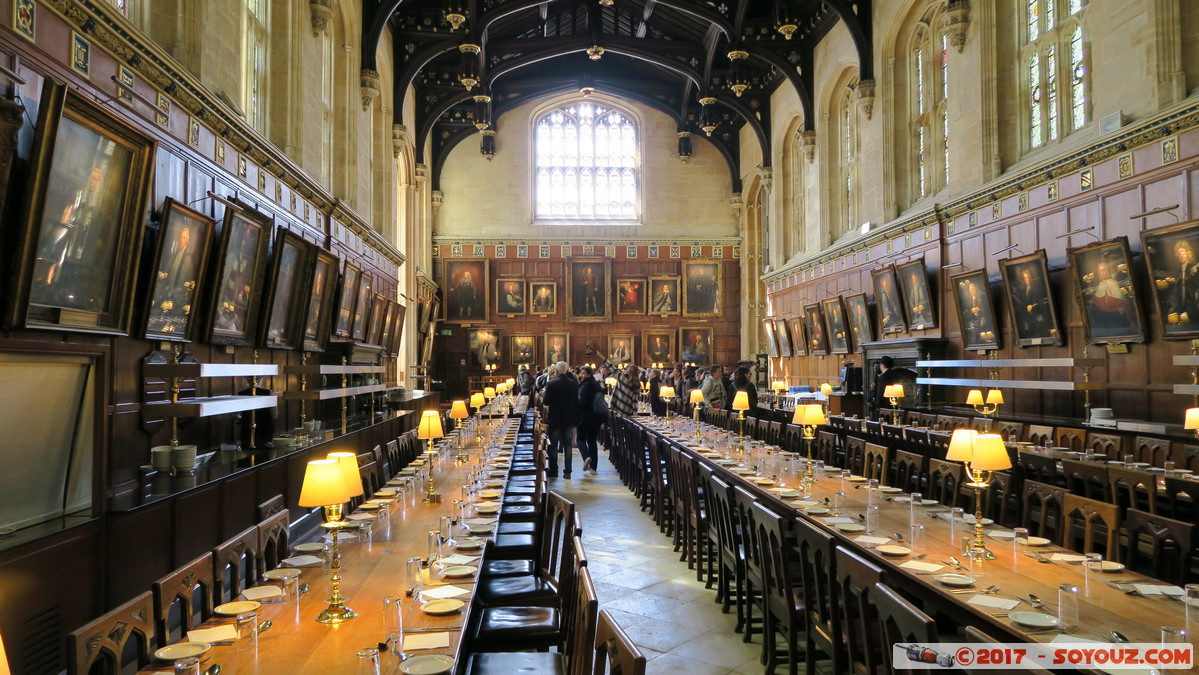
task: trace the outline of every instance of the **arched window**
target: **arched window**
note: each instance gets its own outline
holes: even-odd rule
[[[911,156],[913,165],[911,194],[914,201],[928,196],[948,186],[949,170],[948,78],[948,38],[939,34],[934,28],[939,25],[940,5],[931,9],[918,22],[911,49],[910,67],[911,99],[910,120]]]
[[[783,238],[783,248],[781,259],[785,260],[795,253],[805,248],[806,232],[805,218],[806,202],[805,166],[807,162],[804,150],[803,127],[802,123],[797,123],[790,141],[790,150],[788,154],[787,206],[788,218],[785,222],[789,224],[790,236]]]
[[[335,141],[334,132],[336,124],[334,101],[335,101],[335,61],[336,55],[332,30],[328,30],[321,38],[321,115],[322,125],[321,168],[322,178],[326,186],[332,188],[333,184],[333,170]]]
[[[856,79],[847,87],[841,99],[839,115],[840,126],[839,159],[840,157],[841,219],[842,227],[840,235],[855,229],[857,222],[856,193],[858,189],[857,164],[858,154],[858,132],[854,107],[854,91],[857,83]]]
[[[638,129],[631,116],[620,110],[590,101],[562,105],[542,115],[534,122],[535,184],[535,218],[540,219],[594,221],[614,220],[631,221],[639,218],[640,191]]]
[[[262,132],[265,127],[265,107],[264,103],[267,67],[267,51],[269,43],[269,0],[245,0],[245,53],[243,87],[243,97],[247,121],[256,129]]]
[[[1061,138],[1088,124],[1088,94],[1089,78],[1083,33],[1084,0],[1023,0],[1023,23],[1026,29],[1023,53],[1029,148],[1034,149]]]

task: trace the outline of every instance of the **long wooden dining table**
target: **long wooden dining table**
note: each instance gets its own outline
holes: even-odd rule
[[[471,437],[466,444],[469,462],[455,463],[457,446],[446,442],[433,471],[435,488],[441,495],[440,503],[425,503],[426,484],[423,480],[403,498],[388,500],[376,511],[359,510],[357,514],[375,514],[369,539],[360,540],[354,529],[343,530],[339,538],[341,573],[340,591],[357,617],[335,626],[315,621],[331,594],[331,571],[319,564],[300,568],[300,583],[309,589],[294,603],[262,603],[257,613],[260,624],[269,620],[272,627],[259,633],[256,650],[239,649],[236,644],[214,644],[201,663],[201,672],[212,672],[212,665],[219,664],[222,675],[238,673],[304,675],[326,675],[358,672],[358,650],[378,647],[386,638],[383,610],[384,597],[401,596],[405,640],[440,640],[445,646],[406,650],[409,659],[426,654],[443,654],[454,658],[456,669],[463,661],[463,628],[468,626],[476,578],[446,578],[426,567],[421,574],[426,591],[450,585],[468,591],[453,598],[466,603],[461,612],[437,617],[421,611],[421,598],[408,596],[407,559],[427,557],[429,532],[439,529],[441,516],[450,516],[472,469],[480,468],[484,453]],[[494,438],[513,445],[519,419],[512,418],[496,423]],[[380,674],[401,673],[402,662],[394,649],[380,652]],[[210,628],[233,623],[234,617],[213,616],[201,628]],[[159,673],[171,670],[170,662],[156,661],[140,673]],[[455,526],[454,539],[485,538],[489,535],[468,534],[462,526]],[[477,559],[463,564],[478,566],[482,549],[456,552]],[[507,471],[502,464],[486,470]],[[444,556],[455,553],[452,547],[445,547]]]
[[[1053,560],[1055,554],[1078,555],[1052,543],[1042,546],[1015,545],[1009,529],[995,525],[984,526],[986,544],[996,558],[978,563],[963,557],[961,536],[974,536],[973,524],[957,523],[951,537],[950,508],[940,504],[916,507],[913,524],[910,495],[898,492],[871,494],[862,476],[846,483],[839,514],[813,515],[834,505],[835,493],[843,491],[840,473],[817,472],[815,483],[803,500],[797,483],[805,460],[791,460],[792,454],[759,442],[747,443],[749,451],[738,451],[736,435],[704,425],[697,439],[692,421],[675,418],[672,425],[655,418],[641,418],[637,424],[712,468],[722,479],[752,492],[762,502],[780,514],[827,531],[837,538],[838,545],[863,555],[884,569],[891,585],[920,600],[928,614],[939,613],[962,625],[972,625],[1002,642],[1041,642],[1089,640],[1111,644],[1116,630],[1133,643],[1159,643],[1163,626],[1186,626],[1183,598],[1154,594],[1153,590],[1172,585],[1123,568],[1118,572],[1086,571],[1081,564]],[[1079,627],[1070,634],[1022,627],[1007,617],[1009,611],[1038,611],[1055,615],[1060,584],[1075,584],[1079,589]],[[925,526],[925,546],[906,555],[884,555],[875,547],[881,543],[896,544],[895,533],[903,538],[901,545],[909,548],[912,524]],[[841,531],[836,524],[862,525],[869,500],[878,506],[879,521],[874,534]],[[936,581],[936,575],[958,573],[974,577],[975,594]],[[1015,600],[1018,604],[1010,610],[972,604],[976,597]],[[919,570],[903,566],[919,556],[919,563],[942,565],[938,570]],[[1199,628],[1192,619],[1190,642],[1195,645]],[[948,564],[954,556],[967,568],[961,571]],[[1039,598],[1048,608],[1029,602],[1030,594]],[[1130,594],[1113,584],[1129,589],[1141,588],[1141,592]],[[853,521],[839,524],[837,517]]]

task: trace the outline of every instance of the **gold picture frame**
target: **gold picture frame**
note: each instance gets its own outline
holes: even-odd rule
[[[682,296],[682,314],[686,317],[713,317],[720,315],[720,301],[722,290],[721,260],[693,260],[683,263]]]

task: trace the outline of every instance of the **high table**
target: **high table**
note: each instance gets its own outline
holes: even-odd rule
[[[925,554],[920,562],[937,564],[955,555],[977,580],[974,588],[1001,587],[992,597],[1011,599],[1028,598],[1030,593],[1056,608],[1060,583],[1078,585],[1080,626],[1073,636],[1111,643],[1110,632],[1116,629],[1132,642],[1158,643],[1162,626],[1185,626],[1184,602],[1162,596],[1129,595],[1113,586],[1111,582],[1166,584],[1127,570],[1118,573],[1090,572],[1090,584],[1085,583],[1083,565],[1058,562],[1041,563],[1032,557],[1037,552],[1046,557],[1063,550],[1060,546],[1026,547],[1014,552],[1012,540],[986,539],[997,558],[977,564],[963,559],[960,542],[951,540],[948,507],[939,505],[917,508],[916,524],[926,526],[926,548],[898,557],[884,556],[871,545],[856,540],[866,533],[846,533],[807,511],[832,502],[841,485],[841,479],[821,474],[808,499],[820,504],[804,508],[800,500],[783,498],[784,493],[797,490],[799,474],[773,462],[778,486],[763,486],[762,464],[771,464],[769,457],[754,468],[754,454],[736,451],[736,437],[708,428],[697,443],[690,422],[673,429],[654,420],[637,420],[638,424],[700,461],[708,464],[726,481],[752,491],[760,501],[786,517],[806,523],[831,533],[842,547],[859,553],[885,569],[893,584],[926,603],[926,610],[935,609],[964,625],[973,625],[1003,642],[1048,642],[1061,635],[1056,631],[1040,631],[1019,626],[1007,618],[1007,611],[968,604],[973,593],[957,594],[932,576],[958,571],[947,566],[933,573],[922,573],[901,566],[918,554]],[[878,494],[873,502],[879,506],[878,537],[889,537],[895,532],[908,539],[911,505],[894,500],[897,495]],[[853,518],[855,525],[866,511],[869,490],[864,483],[848,483],[841,515]],[[1054,611],[1035,608],[1025,599],[1010,611]],[[973,535],[972,524],[968,533],[960,522],[953,537]],[[1192,621],[1191,640],[1193,645],[1199,628]],[[1007,529],[996,526],[986,526],[986,531]],[[774,447],[771,452],[790,455]]]
[[[239,652],[237,645],[214,645],[201,664],[202,672],[220,663],[222,675],[237,673],[328,675],[357,672],[357,650],[375,647],[386,638],[382,613],[384,597],[404,595],[409,585],[405,579],[407,559],[427,557],[428,532],[439,529],[439,517],[450,515],[471,469],[479,466],[484,452],[469,438],[470,463],[455,465],[456,444],[446,443],[434,475],[436,489],[443,495],[441,504],[422,503],[427,487],[424,481],[403,500],[397,499],[380,511],[369,541],[358,541],[357,532],[345,529],[339,537],[341,561],[341,592],[358,617],[336,626],[315,621],[331,594],[330,572],[319,565],[301,568],[300,583],[311,586],[298,603],[281,604],[263,603],[259,611],[259,622],[270,620],[274,626],[258,635],[257,650]],[[420,611],[420,602],[407,596],[403,601],[403,626],[407,636],[449,632],[449,647],[408,652],[410,656],[436,653],[452,655],[461,666],[462,630],[469,622],[476,578],[457,579],[441,578],[425,569],[423,573],[426,589],[451,583],[470,592],[456,598],[466,603],[462,612],[447,616],[432,616]],[[391,650],[380,653],[380,674],[400,673],[400,661]],[[515,433],[519,419],[510,419],[496,426],[496,437]],[[204,624],[205,628],[234,622],[231,617],[215,617]],[[164,672],[171,664],[157,661],[143,673]],[[455,527],[455,539],[468,536],[461,527]],[[461,554],[479,556],[481,549]]]

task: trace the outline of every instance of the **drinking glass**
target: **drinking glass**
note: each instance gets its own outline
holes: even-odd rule
[[[360,542],[372,542],[373,527],[372,529],[373,520],[362,520],[357,522],[359,526],[357,530],[357,537]]]
[[[1083,562],[1084,574],[1084,583],[1088,596],[1090,593],[1092,581],[1102,575],[1102,571],[1103,555],[1096,553],[1085,553]]]
[[[866,508],[866,530],[867,534],[875,534],[879,525],[880,517],[880,508],[876,505],[868,505]]]
[[[833,496],[832,511],[834,515],[840,515],[845,503],[846,497],[846,493],[843,491],[836,491]]]
[[[1163,468],[1166,475],[1171,475],[1175,468],[1175,461],[1163,461]]]
[[[200,657],[188,657],[174,661],[174,671],[175,675],[201,675]]]
[[[959,523],[965,524],[963,519],[965,512],[964,508],[960,507],[952,507],[949,512],[950,524],[950,536],[951,542],[957,535],[957,528],[959,527]]]
[[[1199,584],[1187,584],[1184,589],[1184,607],[1186,615],[1186,622],[1188,629],[1193,625],[1199,625]]]
[[[923,499],[923,494],[914,491],[910,496],[911,500],[910,505],[910,511],[909,526],[915,526],[919,509]]]
[[[299,601],[299,576],[289,576],[282,579],[280,585],[283,598],[282,603],[293,603]]]
[[[235,624],[238,636],[237,641],[237,652],[243,652],[255,651],[257,645],[258,623],[258,616],[256,611],[249,611],[237,614]]]
[[[923,551],[926,545],[926,525],[913,525],[910,527],[910,546],[913,551]]]
[[[440,558],[441,546],[441,542],[440,531],[436,530],[428,531],[427,540],[427,554],[426,559],[427,563],[430,567]]]
[[[452,528],[453,520],[451,516],[441,516],[439,519],[439,533],[442,541],[446,542],[452,545],[456,543],[453,539],[452,534]]]
[[[1123,455],[1123,461],[1126,466],[1130,465],[1135,462],[1135,454],[1127,453]]]
[[[1058,594],[1058,611],[1059,629],[1070,629],[1077,626],[1079,618],[1079,588],[1072,584],[1060,584]]]
[[[403,598],[398,596],[388,596],[383,599],[383,611],[385,634],[389,649],[402,660],[407,656],[402,651],[403,634],[402,603]]]
[[[408,593],[414,597],[418,595],[423,589],[422,566],[422,560],[418,557],[412,557],[407,559],[407,567],[406,576],[408,588]]]
[[[1029,532],[1028,528],[1014,528],[1012,541],[1013,551],[1013,557],[1018,556],[1028,545]]]
[[[878,493],[879,481],[876,479],[870,479],[867,483],[867,505],[874,505],[876,500],[876,496]]]
[[[840,490],[843,494],[847,492],[847,482],[852,473],[847,469],[843,469],[840,474]]]
[[[1174,626],[1161,626],[1161,641],[1163,644],[1184,643],[1188,642],[1188,632],[1184,627]]]
[[[375,648],[362,649],[357,651],[357,664],[356,675],[380,675],[379,666],[379,649]]]

